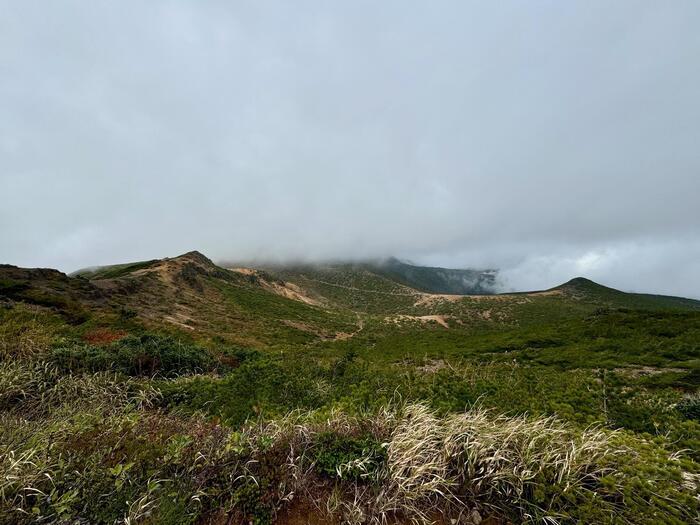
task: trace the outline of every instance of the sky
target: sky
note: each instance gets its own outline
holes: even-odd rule
[[[700,4],[697,0],[465,1],[307,1],[61,0],[38,2],[0,0],[0,262],[69,271],[88,266],[171,256],[196,249],[216,260],[357,259],[394,256],[421,264],[466,268],[498,268],[503,290],[544,289],[580,275],[620,289],[700,297]]]

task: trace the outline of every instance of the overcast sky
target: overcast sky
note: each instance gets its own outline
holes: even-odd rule
[[[0,0],[0,262],[73,271],[79,267],[175,255],[196,248],[214,259],[358,258],[394,255],[420,263],[459,267],[498,267],[507,289],[544,288],[580,274],[618,288],[700,297],[700,4],[698,0],[646,1],[346,1],[52,1]]]

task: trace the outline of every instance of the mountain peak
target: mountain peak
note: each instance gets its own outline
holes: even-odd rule
[[[216,266],[215,263],[200,252],[196,250],[193,250],[173,258],[173,260],[183,261],[187,261],[208,266]]]
[[[595,286],[602,286],[597,283],[587,278],[579,276],[571,279],[561,286],[573,286],[577,287],[594,285]]]

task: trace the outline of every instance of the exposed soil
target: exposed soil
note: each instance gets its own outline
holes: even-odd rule
[[[228,269],[243,275],[255,277],[259,284],[264,288],[278,295],[314,306],[321,306],[324,304],[318,299],[313,297],[305,290],[293,283],[280,281],[273,281],[266,278],[262,272],[251,268],[237,267]]]
[[[350,339],[359,333],[363,331],[364,327],[364,321],[358,313],[357,316],[357,329],[353,332],[349,333],[345,332],[337,332],[335,336],[334,340],[339,341]]]
[[[400,324],[406,321],[417,321],[423,323],[434,322],[444,327],[449,329],[450,327],[446,320],[454,318],[452,316],[440,315],[430,315],[416,316],[399,314],[399,315],[385,317],[385,321],[392,322],[396,324]]]
[[[448,365],[444,360],[440,359],[430,359],[424,365],[416,367],[417,370],[426,373],[435,373],[443,369],[448,367]]]
[[[613,369],[614,372],[634,378],[657,375],[663,373],[670,372],[681,373],[688,372],[688,369],[676,368],[661,368],[646,366],[641,367],[622,367]]]
[[[295,502],[290,505],[281,512],[274,521],[275,525],[339,525],[340,521],[331,521],[327,515],[318,509],[306,502]]]
[[[433,294],[421,293],[418,300],[414,303],[414,307],[425,306],[430,306],[441,303],[446,302],[458,302],[465,298],[470,296],[459,295],[437,294]]]

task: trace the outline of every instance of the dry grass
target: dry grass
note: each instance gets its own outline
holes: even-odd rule
[[[0,359],[8,359],[25,358],[41,354],[48,349],[53,338],[51,331],[47,326],[45,309],[37,306],[23,305],[14,307],[19,311],[16,316],[6,316],[0,323]]]
[[[54,447],[71,441],[77,421],[95,416],[98,423],[81,424],[84,429],[99,428],[98,435],[121,435],[125,419],[137,424],[136,434],[148,432],[167,440],[168,459],[144,480],[132,480],[142,488],[128,503],[117,523],[134,524],[155,519],[169,489],[182,480],[190,480],[188,500],[199,509],[212,508],[211,494],[218,494],[214,508],[235,523],[249,519],[236,496],[244,486],[263,488],[272,518],[292,502],[301,502],[332,523],[383,525],[393,523],[429,524],[441,513],[445,522],[474,514],[520,523],[564,523],[574,521],[578,505],[594,502],[599,522],[625,521],[619,513],[620,487],[602,479],[614,477],[617,462],[628,452],[612,432],[595,428],[580,430],[552,418],[507,417],[477,407],[462,413],[440,416],[423,404],[394,404],[371,414],[353,416],[337,411],[328,414],[293,412],[278,420],[254,422],[237,431],[208,423],[205,418],[190,416],[188,428],[182,428],[183,420],[149,409],[156,393],[127,382],[116,383],[106,374],[56,378],[50,368],[36,368],[36,378],[25,378],[25,403],[40,401],[54,407],[40,439],[31,436],[35,423],[7,410],[0,418],[0,507],[16,517],[26,515],[38,499],[48,500],[63,495],[45,495],[70,468]],[[346,439],[370,439],[385,451],[380,462],[371,448],[337,462],[333,476],[318,468],[319,451],[328,435]],[[80,413],[75,405],[59,404],[59,399],[92,398],[93,406]],[[12,364],[3,364],[0,382],[12,375]],[[25,446],[28,439],[38,439],[34,447]]]
[[[609,472],[609,468],[603,466],[605,457],[624,454],[624,450],[611,445],[611,432],[593,428],[578,432],[553,418],[506,417],[492,414],[482,409],[474,409],[466,413],[452,416],[446,420],[444,452],[449,464],[448,470],[454,473],[463,499],[479,502],[494,509],[506,506],[515,509],[523,519],[543,519],[554,523],[557,519],[556,498],[538,498],[537,492],[546,487],[560,487],[562,492],[575,495],[589,492],[603,476]]]
[[[344,524],[387,524],[398,517],[419,524],[433,523],[436,508],[452,516],[467,513],[476,508],[488,514],[516,516],[524,522],[559,522],[558,498],[550,498],[546,506],[538,502],[537,493],[548,485],[555,486],[571,498],[592,496],[598,482],[609,470],[607,459],[623,454],[625,449],[613,446],[611,439],[613,433],[594,428],[579,432],[552,418],[505,417],[477,408],[441,419],[424,404],[409,404],[398,407],[388,408],[369,418],[354,418],[336,412],[321,423],[313,422],[313,415],[296,413],[283,420],[246,429],[246,441],[250,443],[273,442],[286,446],[286,481],[279,495],[280,503],[298,497],[319,500],[318,477],[313,475],[314,467],[311,461],[316,436],[330,431],[339,435],[353,435],[361,428],[380,439],[386,451],[386,461],[380,470],[367,470],[359,481],[347,480],[333,489],[320,508],[331,516],[342,515]],[[349,464],[338,464],[338,478],[345,472],[372,464],[369,457],[357,457]],[[616,510],[610,504],[610,514]]]
[[[0,409],[21,412],[22,416],[29,419],[45,414],[59,406],[68,405],[74,412],[88,406],[92,408],[103,407],[112,410],[119,410],[128,404],[138,408],[152,405],[161,393],[144,380],[120,377],[117,373],[107,372],[79,375],[63,375],[61,371],[49,363],[38,361],[23,362],[19,361],[2,361],[0,365]]]

